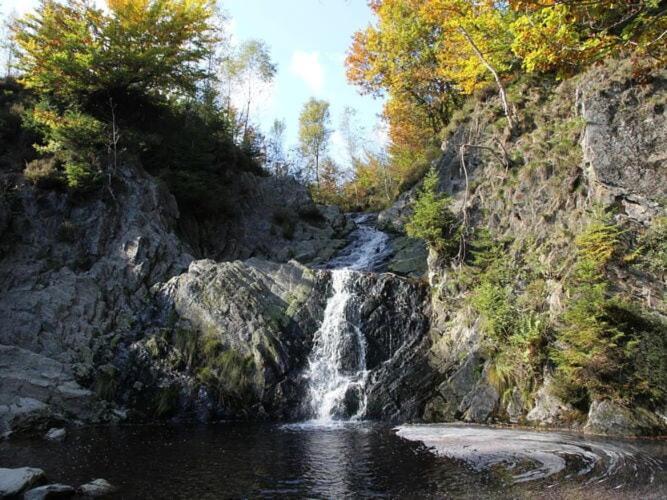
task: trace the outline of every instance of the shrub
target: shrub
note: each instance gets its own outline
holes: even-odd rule
[[[31,183],[38,187],[47,189],[62,186],[66,183],[63,173],[58,167],[58,162],[53,156],[33,160],[28,163],[24,171],[25,178]]]
[[[178,408],[178,404],[180,399],[180,387],[175,383],[166,387],[160,388],[155,396],[153,403],[154,405],[154,413],[159,418],[163,418],[174,414]]]
[[[557,343],[550,354],[557,367],[557,380],[564,395],[584,410],[591,399],[608,398],[629,403],[640,401],[654,406],[664,400],[665,345],[667,333],[664,322],[650,318],[640,308],[612,296],[609,283],[605,275],[606,267],[614,260],[621,231],[612,221],[609,215],[595,212],[590,223],[577,238],[578,257],[568,287],[570,299],[562,318],[562,325],[557,333]]]
[[[655,219],[649,228],[639,239],[639,247],[637,251],[639,255],[638,262],[640,267],[645,270],[652,272],[660,276],[667,274],[667,217],[663,216]]]
[[[432,167],[424,179],[423,185],[413,207],[413,213],[409,221],[406,225],[406,231],[409,237],[423,239],[433,249],[445,256],[452,256],[458,247],[459,240],[458,235],[459,226],[455,217],[449,209],[450,199],[445,195],[437,191],[438,175],[436,169]]]

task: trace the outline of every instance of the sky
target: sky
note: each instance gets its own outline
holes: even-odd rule
[[[286,140],[288,147],[296,144],[298,133],[298,117],[303,105],[311,96],[329,101],[333,126],[337,129],[344,107],[349,106],[356,110],[358,123],[368,132],[368,141],[379,146],[385,138],[378,120],[382,102],[369,96],[362,96],[346,81],[344,59],[354,32],[367,26],[371,21],[371,13],[365,0],[220,0],[219,5],[230,18],[228,28],[234,41],[238,43],[248,39],[262,39],[269,45],[272,57],[278,68],[272,88],[266,92],[251,117],[266,133],[275,119],[284,119],[287,125]],[[37,0],[0,0],[3,16],[14,9],[21,14],[37,5]],[[341,134],[334,132],[331,142],[330,155],[342,164],[346,161]]]

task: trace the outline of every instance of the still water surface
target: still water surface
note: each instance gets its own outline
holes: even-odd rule
[[[90,427],[71,430],[63,443],[53,443],[38,439],[14,439],[0,443],[0,467],[34,466],[44,469],[51,481],[78,485],[100,476],[120,487],[118,498],[303,498],[335,498],[368,497],[413,498],[667,498],[667,478],[665,472],[667,445],[664,441],[630,441],[589,438],[568,434],[498,430],[482,427],[458,426],[439,426],[456,439],[443,445],[443,432],[432,426],[407,426],[397,430],[388,425],[359,422],[326,425],[310,424],[281,425],[275,424],[222,424],[203,426],[153,426]],[[540,466],[545,453],[563,459],[567,466],[549,475],[539,474],[532,480],[516,481]],[[499,450],[491,444],[497,438],[500,448],[527,450],[523,453],[489,457],[488,450]],[[542,454],[535,463],[529,452],[533,449]]]

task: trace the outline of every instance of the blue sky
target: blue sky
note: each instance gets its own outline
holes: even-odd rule
[[[370,142],[380,142],[383,134],[372,132],[377,125],[382,102],[369,96],[360,96],[355,88],[347,83],[345,76],[344,58],[354,32],[371,22],[371,13],[365,0],[221,0],[220,5],[231,19],[229,28],[237,42],[252,38],[264,40],[270,47],[272,56],[278,67],[278,71],[273,87],[264,97],[253,118],[267,131],[274,119],[285,119],[287,126],[286,134],[288,146],[296,143],[298,130],[298,116],[304,102],[312,96],[330,101],[333,126],[337,128],[344,106],[356,108],[358,121],[368,132]],[[20,14],[37,4],[37,0],[0,0],[4,14],[15,8]],[[344,163],[345,157],[342,149],[340,135],[333,134],[331,154],[336,159]]]
[[[278,72],[271,96],[259,111],[260,122],[267,128],[275,118],[286,120],[288,142],[295,143],[298,131],[298,116],[304,102],[312,96],[330,101],[333,125],[338,126],[344,106],[350,106],[358,111],[357,119],[368,131],[370,139],[374,139],[372,132],[383,103],[369,96],[360,96],[355,87],[347,83],[345,76],[344,58],[354,32],[371,22],[371,13],[365,0],[225,0],[222,5],[232,18],[232,28],[235,39],[261,38],[269,44],[273,58],[278,63]],[[334,134],[332,141],[332,155],[342,160],[339,135]]]

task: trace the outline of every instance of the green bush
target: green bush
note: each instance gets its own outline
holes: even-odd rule
[[[667,331],[663,322],[651,318],[638,307],[614,297],[606,273],[607,268],[616,258],[621,230],[613,222],[610,216],[599,212],[594,213],[591,222],[577,238],[578,257],[568,287],[570,297],[550,355],[556,366],[557,381],[564,396],[583,410],[591,399],[608,398],[628,403],[642,402],[653,406],[664,403],[666,341]]]
[[[438,192],[438,175],[436,169],[432,168],[424,178],[423,185],[413,207],[413,213],[406,226],[408,236],[424,240],[430,247],[444,256],[453,256],[458,248],[459,242],[459,226],[454,215],[449,209],[450,199],[445,195]]]

